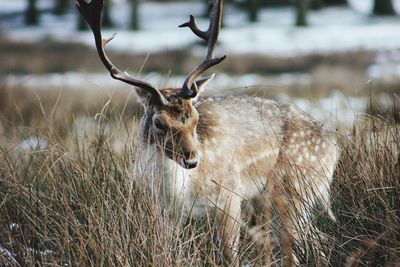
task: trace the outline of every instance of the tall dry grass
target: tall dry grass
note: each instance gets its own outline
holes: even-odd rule
[[[398,266],[400,262],[400,150],[400,125],[392,124],[391,120],[374,118],[350,137],[342,138],[342,154],[333,183],[333,193],[334,198],[333,205],[338,221],[331,230],[337,244],[332,252],[332,263],[350,266]]]
[[[0,265],[13,266],[67,266],[204,266],[227,265],[220,253],[220,245],[213,226],[213,213],[203,220],[192,220],[178,224],[171,213],[171,209],[160,204],[158,198],[148,191],[146,186],[134,183],[132,168],[135,157],[136,125],[131,116],[135,109],[129,98],[112,95],[83,100],[81,93],[63,92],[63,101],[57,92],[53,95],[38,95],[21,89],[12,93],[2,91],[0,111],[0,121],[3,128],[0,140]],[[325,237],[311,243],[306,234],[294,248],[297,257],[303,266],[322,266],[319,250],[324,250],[324,264],[331,266],[398,266],[400,262],[400,127],[390,121],[376,118],[355,127],[352,135],[340,137],[342,155],[335,174],[332,189],[333,208],[337,221],[333,222],[327,215],[319,214],[314,218]],[[262,251],[244,230],[239,255],[243,264],[255,265],[263,262]],[[273,250],[272,264],[280,265],[280,251]],[[23,145],[27,138],[34,138],[38,144],[29,148]],[[74,104],[80,99],[82,104]]]

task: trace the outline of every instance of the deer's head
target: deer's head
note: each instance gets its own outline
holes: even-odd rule
[[[218,37],[221,24],[222,0],[216,0],[210,1],[210,24],[207,31],[200,30],[196,25],[194,17],[190,15],[190,20],[179,27],[189,27],[195,35],[208,42],[208,51],[204,61],[193,70],[186,78],[181,88],[171,88],[158,90],[148,83],[134,78],[118,69],[110,60],[107,56],[104,49],[107,43],[111,41],[114,36],[105,40],[101,37],[100,23],[103,4],[103,0],[92,0],[88,4],[86,0],[77,0],[77,6],[82,15],[86,20],[93,32],[99,57],[104,65],[109,71],[113,78],[127,83],[136,87],[136,91],[140,102],[144,107],[145,113],[142,119],[141,132],[142,138],[146,138],[149,143],[154,144],[165,153],[165,155],[174,160],[184,168],[193,168],[198,165],[199,145],[196,129],[199,118],[199,114],[193,105],[204,86],[212,79],[213,75],[207,78],[198,79],[205,71],[223,61],[227,57],[214,58],[214,50]]]

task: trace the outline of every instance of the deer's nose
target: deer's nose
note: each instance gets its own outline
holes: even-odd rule
[[[185,168],[189,168],[188,169],[197,167],[198,163],[198,158],[195,152],[191,151],[183,151],[183,164]]]
[[[194,159],[188,159],[190,160],[183,159],[183,164],[185,168],[190,169],[197,167],[198,163],[198,159],[196,158]]]
[[[193,156],[196,154],[191,151],[183,151],[183,155],[185,160],[189,160],[196,157]]]

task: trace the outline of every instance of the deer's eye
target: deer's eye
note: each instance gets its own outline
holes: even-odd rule
[[[181,113],[181,109],[178,107],[174,106],[173,108],[172,106],[172,110],[173,112],[178,114]]]
[[[165,128],[167,127],[163,125],[159,119],[156,119],[154,122],[154,126],[155,126],[157,130],[165,132],[167,128]]]

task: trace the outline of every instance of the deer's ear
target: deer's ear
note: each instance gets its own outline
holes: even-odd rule
[[[136,94],[138,102],[139,103],[142,105],[144,105],[149,102],[151,95],[148,91],[138,87],[135,87],[135,90],[134,90]]]
[[[209,82],[214,78],[215,74],[213,74],[205,78],[201,79],[200,79],[196,81],[195,82],[197,88],[197,92],[198,92],[196,96],[193,100],[193,102],[195,102],[204,89],[208,83]]]
[[[135,90],[134,90],[136,94],[138,103],[142,105],[142,106],[146,106],[150,101],[152,96],[150,92],[141,88],[137,87],[135,87]]]

